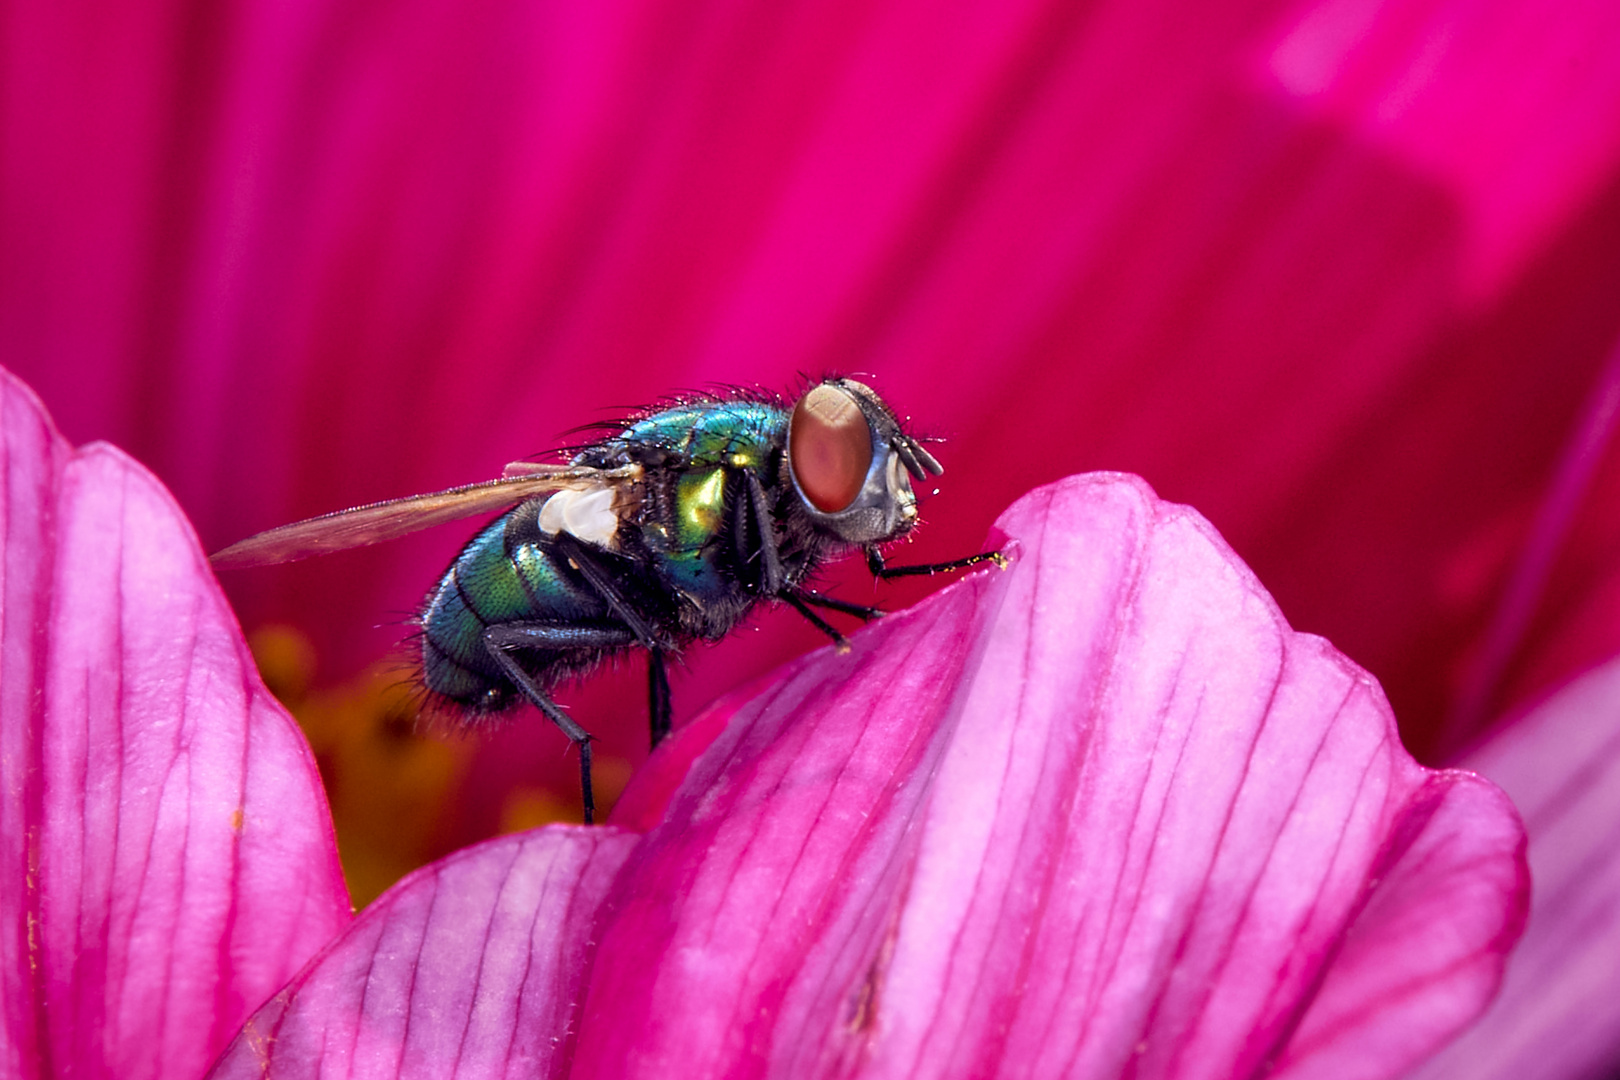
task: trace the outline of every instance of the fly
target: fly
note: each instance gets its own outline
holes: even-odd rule
[[[635,648],[647,651],[651,740],[654,747],[672,728],[666,659],[696,641],[720,640],[761,600],[781,600],[846,649],[844,638],[814,608],[871,620],[883,612],[815,592],[805,584],[823,562],[859,548],[877,579],[932,573],[1006,561],[997,551],[926,565],[887,566],[879,546],[904,536],[918,523],[912,484],[944,470],[871,388],[848,378],[828,378],[811,387],[790,409],[781,399],[745,396],[696,398],[648,412],[615,434],[577,451],[567,465],[513,463],[498,480],[356,507],[263,532],[213,555],[217,569],[273,564],[380,542],[457,518],[504,510],[467,543],[426,598],[419,615],[422,681],[431,696],[472,716],[499,713],[527,700],[579,747],[584,821],[593,821],[590,734],[554,702],[549,691],[562,679],[583,674],[608,655]]]

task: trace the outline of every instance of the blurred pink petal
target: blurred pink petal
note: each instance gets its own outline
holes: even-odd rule
[[[1592,503],[1602,506],[1608,501],[1589,498],[1620,427],[1620,341],[1616,341],[1566,445],[1557,471],[1551,480],[1480,647],[1462,681],[1443,734],[1443,748],[1453,754],[1489,726],[1484,706],[1501,698],[1503,682],[1517,659],[1521,667],[1534,662],[1547,667],[1549,656],[1569,647],[1568,637],[1547,633],[1542,641],[1529,636],[1532,618],[1548,607],[1549,578],[1559,558],[1573,563],[1571,533],[1582,511]],[[1605,550],[1596,567],[1586,566],[1582,584],[1589,588],[1619,570]],[[1589,666],[1592,657],[1557,657],[1566,672]],[[1584,648],[1601,647],[1605,634],[1589,634],[1575,638]],[[1611,533],[1615,525],[1588,511],[1587,518]]]
[[[551,828],[487,842],[417,872],[365,909],[350,930],[249,1022],[209,1077],[273,1080],[282,1077],[410,1078],[563,1077],[572,1051],[581,981],[590,970],[599,908],[638,838],[614,828]]]
[[[1425,771],[1402,750],[1377,685],[1320,639],[1290,631],[1265,593],[1202,519],[1123,477],[1076,477],[1025,497],[999,521],[1019,555],[1012,571],[983,573],[860,635],[849,657],[825,650],[797,663],[742,709],[702,756],[627,866],[591,973],[572,1076],[715,1075],[1237,1076],[1272,1066],[1285,1076],[1394,1076],[1441,1045],[1488,1001],[1521,923],[1525,891],[1521,825],[1502,794],[1468,773]]]
[[[1502,786],[1520,808],[1530,835],[1529,860],[1534,882],[1533,903],[1523,941],[1509,960],[1502,992],[1479,1022],[1418,1074],[1425,1080],[1448,1078],[1592,1077],[1609,1075],[1620,1058],[1620,997],[1615,988],[1620,955],[1620,869],[1616,825],[1620,820],[1620,660],[1615,660],[1575,681],[1506,726],[1491,740],[1464,756],[1463,762]]]
[[[264,689],[191,531],[160,483],[118,451],[100,444],[76,452],[61,439],[28,388],[0,370],[0,535],[4,535],[3,622],[0,632],[0,926],[0,1071],[9,1076],[187,1077],[199,1075],[247,1016],[350,919],[318,773],[299,731]]]

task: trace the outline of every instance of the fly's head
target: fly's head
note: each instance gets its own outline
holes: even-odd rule
[[[811,388],[796,404],[789,425],[786,455],[787,469],[794,493],[806,518],[819,530],[848,543],[865,545],[894,540],[909,531],[917,521],[916,499],[911,482],[944,472],[942,466],[918,441],[904,432],[892,411],[868,386],[850,379],[832,377]]]

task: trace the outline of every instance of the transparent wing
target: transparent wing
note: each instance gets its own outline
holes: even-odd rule
[[[232,569],[281,563],[382,542],[452,520],[503,510],[534,496],[565,489],[581,490],[632,485],[643,476],[639,464],[610,469],[519,462],[508,466],[502,478],[436,492],[383,501],[347,509],[267,530],[219,551],[209,559],[215,569]]]

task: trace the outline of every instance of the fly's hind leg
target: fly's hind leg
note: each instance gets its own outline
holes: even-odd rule
[[[584,823],[592,824],[594,816],[594,799],[591,778],[591,736],[553,701],[518,662],[514,653],[521,650],[535,649],[552,651],[585,648],[617,648],[636,643],[636,634],[627,628],[561,626],[541,623],[511,623],[489,626],[483,634],[486,649],[505,675],[530,703],[538,709],[579,749]]]

